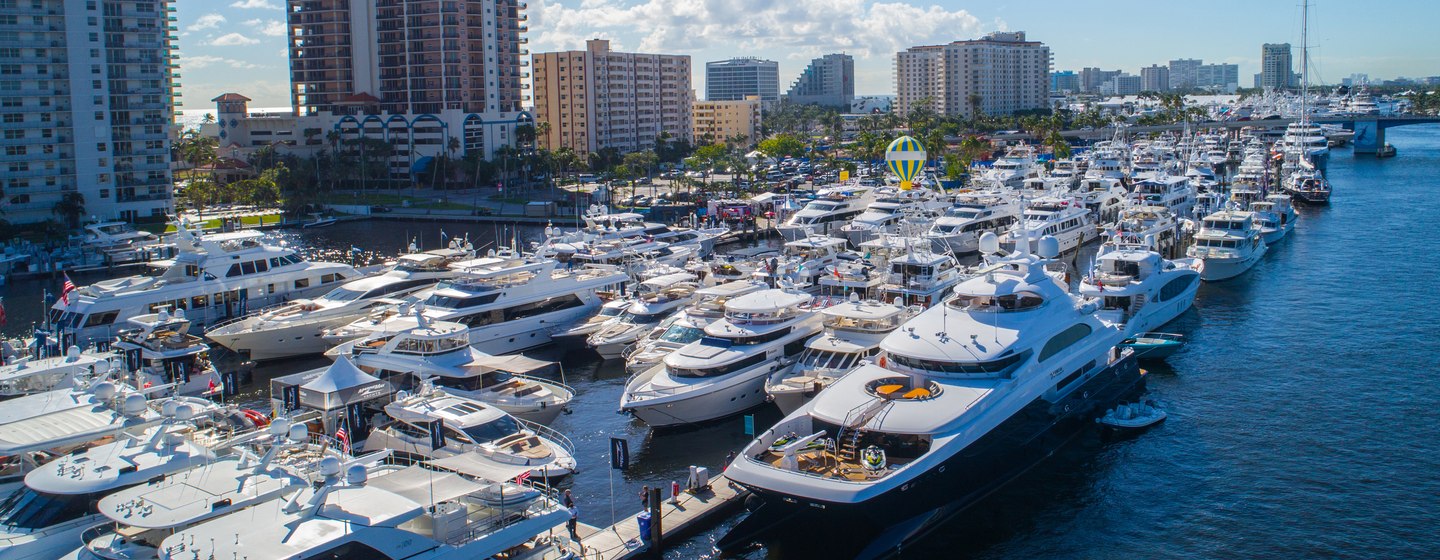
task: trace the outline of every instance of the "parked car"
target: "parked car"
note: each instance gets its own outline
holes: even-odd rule
[[[379,205],[374,205],[370,207],[370,213],[388,213],[393,210],[387,206]]]

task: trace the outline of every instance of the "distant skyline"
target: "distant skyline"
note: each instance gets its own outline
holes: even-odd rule
[[[908,47],[971,39],[996,30],[1025,31],[1028,38],[1048,44],[1054,56],[1054,70],[1077,70],[1092,66],[1138,74],[1141,67],[1182,58],[1199,58],[1208,63],[1239,64],[1240,85],[1247,88],[1258,69],[1262,43],[1292,43],[1299,71],[1300,2],[1217,0],[1205,3],[1175,4],[1133,0],[1082,3],[1051,0],[973,4],[950,1],[794,0],[787,2],[752,0],[529,0],[530,52],[582,49],[586,38],[608,38],[615,50],[692,55],[696,95],[704,96],[704,62],[749,55],[779,61],[781,90],[785,91],[812,58],[842,51],[856,57],[856,95],[893,95],[892,67],[895,53]],[[284,0],[178,0],[180,70],[184,110],[213,109],[210,98],[231,91],[253,98],[252,107],[289,106]],[[1367,73],[1373,80],[1440,75],[1440,37],[1428,27],[1440,18],[1440,3],[1418,0],[1387,2],[1382,8],[1361,2],[1312,1],[1310,35],[1313,82],[1334,84],[1353,73]]]

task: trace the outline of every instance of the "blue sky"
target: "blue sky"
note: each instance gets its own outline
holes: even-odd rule
[[[908,0],[529,0],[531,52],[580,48],[586,38],[604,37],[620,50],[690,54],[695,60],[694,88],[703,93],[703,62],[738,56],[756,56],[779,61],[783,90],[813,57],[830,52],[848,52],[857,58],[857,94],[884,94],[893,91],[891,72],[894,53],[910,46],[973,38],[993,30],[1020,30],[1051,47],[1057,71],[1092,66],[1138,73],[1140,67],[1181,57],[1240,64],[1241,85],[1248,87],[1259,63],[1260,44],[1270,42],[1300,43],[1300,2],[1293,0],[1207,0],[1200,2],[1121,0],[1087,1],[964,2]],[[284,0],[178,0],[183,92],[186,110],[211,109],[210,98],[233,90],[254,99],[253,107],[288,106],[288,63],[285,52]],[[1319,0],[1311,5],[1312,77],[1333,84],[1353,73],[1367,73],[1373,78],[1440,76],[1440,35],[1428,27],[1440,20],[1440,2],[1424,0],[1374,2]]]

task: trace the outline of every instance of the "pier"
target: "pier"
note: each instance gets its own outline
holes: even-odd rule
[[[741,505],[749,492],[730,481],[723,474],[711,479],[709,489],[696,493],[682,490],[676,504],[667,497],[660,504],[660,534],[657,542],[646,543],[641,540],[638,517],[639,512],[621,519],[613,525],[603,528],[581,523],[577,528],[584,550],[583,558],[597,560],[618,560],[659,556],[668,542],[690,535],[718,521]],[[569,535],[565,525],[561,524],[552,530],[555,535]]]

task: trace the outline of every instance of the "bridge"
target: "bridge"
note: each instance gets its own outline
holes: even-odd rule
[[[1356,154],[1375,154],[1385,143],[1385,130],[1393,127],[1420,124],[1440,123],[1440,117],[1414,116],[1351,116],[1315,118],[1310,121],[1317,124],[1337,123],[1355,133],[1351,140]],[[1250,127],[1283,127],[1299,119],[1268,119],[1256,121],[1212,121],[1188,124],[1189,128],[1198,130],[1235,129]],[[1099,140],[1113,137],[1115,130],[1113,126],[1098,129],[1061,131],[1062,136],[1087,140]],[[1124,128],[1126,135],[1184,130],[1187,124],[1171,124],[1170,125],[1128,126]],[[1032,136],[1026,133],[1019,134],[991,135],[992,139],[1009,140],[1035,140]]]

